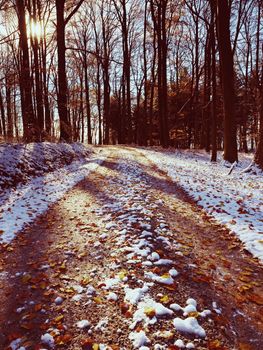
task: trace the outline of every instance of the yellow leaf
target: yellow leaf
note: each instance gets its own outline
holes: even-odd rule
[[[99,297],[95,297],[94,296],[93,301],[98,304],[102,304],[103,302],[103,300]]]
[[[167,304],[169,303],[170,299],[168,295],[164,295],[164,296],[160,298],[160,300],[162,303]]]
[[[208,348],[212,350],[215,349],[220,349],[221,347],[221,342],[219,340],[215,340],[208,343]]]
[[[62,315],[58,315],[60,316],[57,316],[54,320],[55,323],[59,323],[63,320],[64,316]]]
[[[64,271],[65,269],[66,271],[66,266],[64,262],[59,268],[59,269]]]
[[[238,290],[241,292],[244,292],[249,290],[253,288],[254,287],[250,284],[246,284],[244,285],[243,285],[239,287],[238,286]]]
[[[118,275],[118,276],[120,279],[121,280],[122,280],[126,277],[127,271],[121,271]]]
[[[242,272],[242,275],[247,276],[251,276],[252,274],[253,273],[249,271],[246,271]]]
[[[146,307],[144,310],[144,314],[145,313],[147,317],[151,318],[155,316],[156,314],[156,312],[154,308],[150,307]]]
[[[27,274],[23,276],[22,279],[22,283],[24,283],[24,284],[29,282],[32,278],[32,276],[28,274]]]
[[[198,312],[191,312],[187,315],[190,317],[192,317],[196,318],[200,315],[199,314]]]
[[[41,289],[46,289],[46,283],[42,281],[42,283],[41,281],[39,285]]]
[[[89,284],[91,280],[89,277],[83,277],[80,283],[81,283],[81,285],[85,286]]]

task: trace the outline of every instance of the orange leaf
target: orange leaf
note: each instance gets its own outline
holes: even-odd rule
[[[31,323],[23,323],[22,325],[21,323],[21,328],[28,330],[32,330],[34,327],[35,326]]]
[[[247,299],[254,303],[256,303],[258,305],[263,305],[263,296],[259,295],[254,293],[255,294],[249,294],[247,297]]]
[[[42,309],[42,305],[40,304],[38,304],[34,306],[34,311],[38,312],[39,311]]]
[[[71,334],[64,334],[66,335],[62,335],[56,338],[56,344],[59,345],[64,345],[70,343],[73,337]]]
[[[85,350],[92,350],[94,342],[93,339],[89,338],[85,339],[81,342],[82,349]]]
[[[239,350],[253,350],[252,346],[248,344],[244,343],[240,343],[238,344],[239,346]]]

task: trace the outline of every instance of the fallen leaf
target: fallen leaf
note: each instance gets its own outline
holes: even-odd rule
[[[164,296],[160,298],[160,302],[165,303],[163,304],[168,304],[170,300],[169,296],[168,295],[164,295]]]
[[[64,316],[62,315],[58,315],[60,316],[57,316],[54,320],[55,323],[59,323],[63,320]]]
[[[83,350],[92,350],[92,346],[94,342],[92,339],[88,338],[89,339],[85,339],[81,341],[81,345]]]
[[[88,285],[91,281],[92,280],[88,277],[83,277],[80,283],[83,287],[84,286]]]
[[[208,343],[208,349],[211,350],[215,350],[213,349],[220,350],[229,350],[229,348],[224,346],[219,340],[215,340]]]
[[[239,343],[238,346],[239,346],[239,350],[253,350],[252,346],[246,343]]]
[[[124,314],[129,310],[130,306],[129,304],[125,303],[121,303],[120,306],[122,314]]]
[[[147,317],[152,318],[156,315],[156,312],[154,308],[150,307],[146,307],[144,310],[144,314],[145,313]]]
[[[70,343],[73,337],[71,334],[63,334],[65,335],[61,335],[56,338],[56,344],[60,346]]]
[[[95,297],[94,296],[93,301],[98,304],[102,304],[103,302],[103,300],[99,297]]]
[[[254,294],[249,294],[247,297],[247,299],[254,303],[256,303],[258,305],[263,305],[263,296],[253,293]]]
[[[22,279],[22,283],[26,284],[27,283],[32,279],[32,276],[29,274],[27,274],[23,276]]]
[[[41,310],[42,309],[42,305],[40,304],[36,304],[34,307],[34,311],[37,312]]]
[[[22,325],[21,323],[21,328],[28,330],[32,330],[34,328],[34,324],[30,323],[23,323]]]

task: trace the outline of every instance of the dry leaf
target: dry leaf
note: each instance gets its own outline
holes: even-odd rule
[[[152,318],[156,315],[156,312],[154,308],[150,307],[146,307],[144,310],[144,314],[145,313],[147,317]]]

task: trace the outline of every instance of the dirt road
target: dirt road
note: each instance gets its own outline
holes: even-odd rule
[[[129,349],[154,350],[187,348],[204,349],[263,349],[263,338],[262,307],[263,301],[262,268],[258,262],[245,252],[237,239],[229,234],[228,230],[214,222],[178,187],[134,148],[111,148],[103,151],[108,153],[107,160],[85,179],[66,194],[64,198],[54,205],[32,225],[24,229],[10,245],[1,247],[1,266],[0,349]]]

